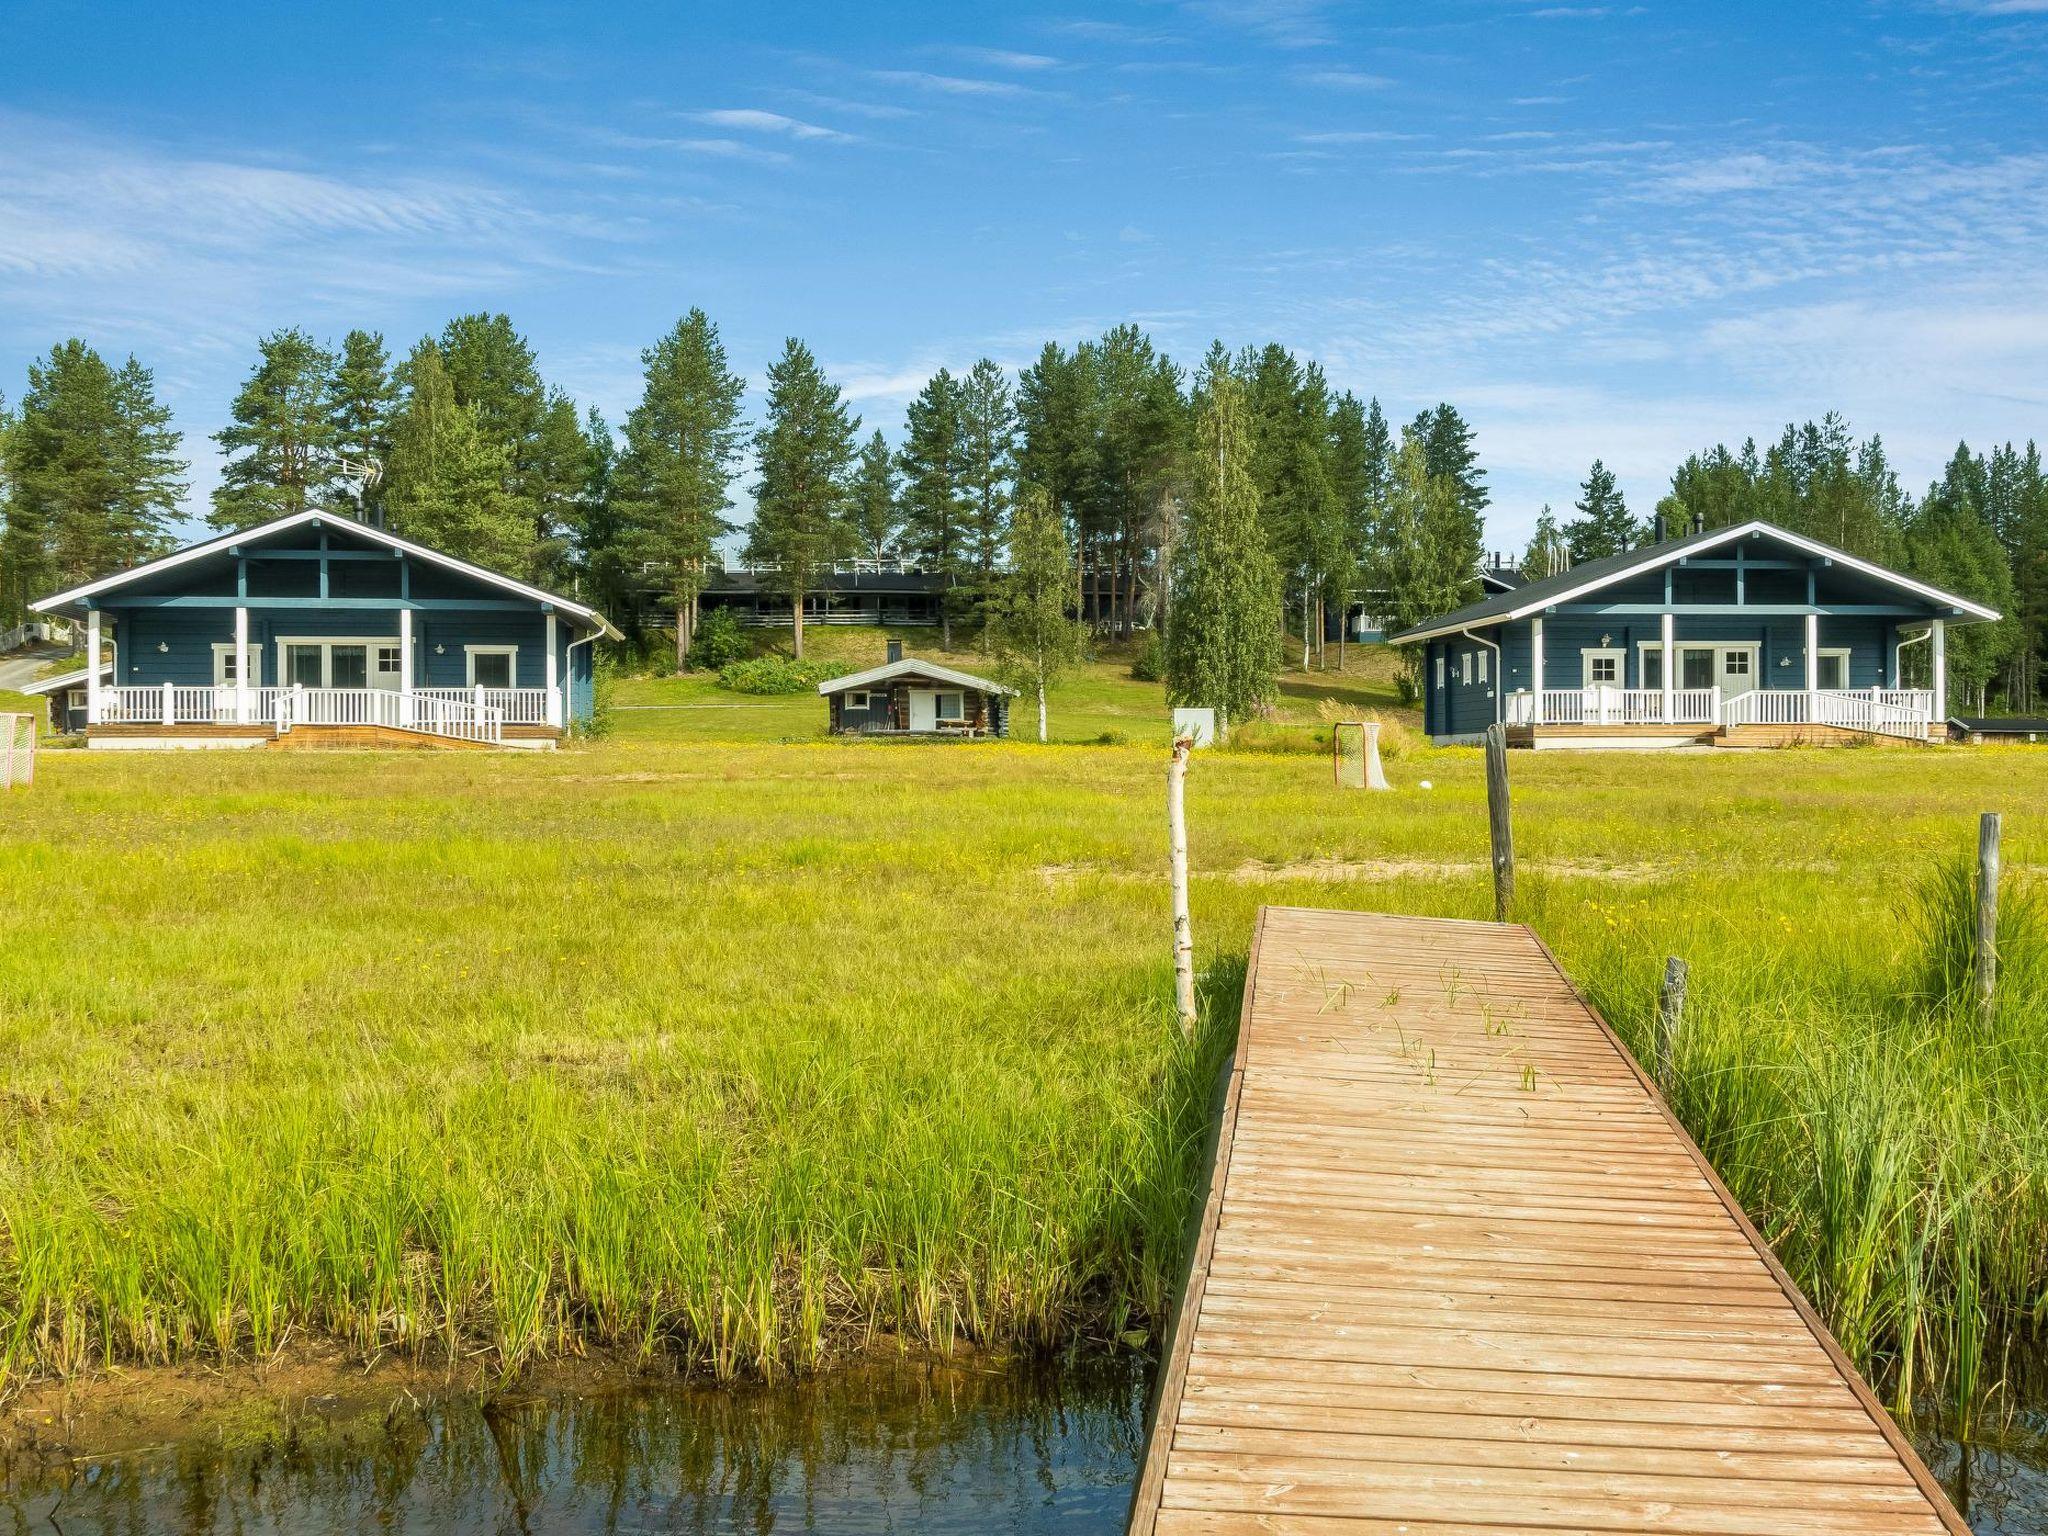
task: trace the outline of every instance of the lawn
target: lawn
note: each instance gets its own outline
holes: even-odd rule
[[[1227,1043],[1252,915],[1266,901],[1482,916],[1490,904],[1479,757],[1397,742],[1391,795],[1335,792],[1324,756],[1221,751],[1198,756],[1190,786],[1197,936],[1213,1030],[1189,1048],[1171,1027],[1160,750],[1146,746],[778,744],[753,716],[709,711],[552,755],[49,754],[36,792],[0,800],[0,1367],[10,1379],[126,1361],[249,1355],[310,1330],[361,1350],[490,1350],[505,1363],[600,1342],[735,1371],[808,1363],[870,1333],[1033,1342],[1141,1335],[1171,1286],[1214,1065]],[[1694,1005],[1676,1103],[1846,1342],[1897,1394],[1982,1401],[2003,1370],[2002,1344],[2048,1295],[2048,1024],[2023,914],[2002,1019],[1988,1030],[1926,1001],[1916,890],[1973,842],[1980,807],[2007,811],[2007,862],[2030,884],[2047,853],[2048,777],[2025,748],[1516,757],[1525,914],[1628,1037],[1640,1041],[1665,954],[1692,960]],[[1074,719],[1157,721],[1107,662],[1063,693]],[[635,685],[686,699],[699,683]]]
[[[714,674],[700,672],[675,676],[627,676],[618,681],[616,735],[625,740],[674,742],[716,740],[787,742],[822,740],[826,735],[826,707],[815,692],[779,697],[748,696],[721,689]],[[1162,684],[1137,682],[1129,673],[1136,646],[1110,643],[1064,678],[1048,699],[1050,739],[1058,743],[1141,743],[1170,737],[1170,717]],[[1274,717],[1279,726],[1309,727],[1323,722],[1323,700],[1346,716],[1372,714],[1419,723],[1419,711],[1399,705],[1393,683],[1397,660],[1384,646],[1348,647],[1343,670],[1338,670],[1336,648],[1329,649],[1329,667],[1305,673],[1293,667],[1282,674]],[[994,675],[995,663],[958,634],[954,652],[942,651],[936,629],[813,628],[806,633],[806,656],[858,669],[882,664],[887,637],[902,639],[907,653],[979,675]],[[1035,702],[1020,698],[1013,707],[1012,732],[1020,739],[1036,739]],[[781,630],[753,631],[762,652],[789,654],[788,636]]]

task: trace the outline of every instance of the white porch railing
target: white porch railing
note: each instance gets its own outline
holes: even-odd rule
[[[475,690],[441,690],[409,694],[381,689],[251,688],[242,696],[233,685],[192,687],[167,684],[147,687],[117,686],[100,690],[98,723],[146,725],[267,725],[283,735],[297,726],[376,726],[465,740],[502,742],[506,710],[477,699]],[[545,690],[481,690],[486,696],[497,692],[541,695],[541,719],[545,718]]]
[[[549,719],[549,690],[542,688],[428,688],[414,690],[413,697],[459,703],[468,703],[500,711],[508,725],[547,725],[557,723]]]
[[[1608,684],[1575,689],[1545,689],[1538,695],[1525,690],[1510,694],[1505,702],[1509,724],[1610,725],[1703,725],[1715,722],[1717,699],[1714,689],[1674,689],[1670,717],[1665,717],[1664,694],[1656,689],[1622,689]]]
[[[1786,726],[1812,725],[1913,739],[1926,739],[1933,721],[1933,696],[1930,691],[1872,689],[1863,691],[1821,690],[1754,690],[1729,697],[1723,702],[1721,720],[1725,726],[1759,725]]]
[[[1506,722],[1518,725],[1749,725],[1794,726],[1812,724],[1913,739],[1924,739],[1934,721],[1934,695],[1927,690],[1752,690],[1723,698],[1717,689],[1674,689],[1670,719],[1665,719],[1662,691],[1595,685],[1586,688],[1512,692],[1505,700]]]

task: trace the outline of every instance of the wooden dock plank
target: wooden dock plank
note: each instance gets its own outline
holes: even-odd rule
[[[1238,1048],[1220,1087],[1188,1282],[1172,1321],[1129,1527],[1137,1535],[1474,1536],[1479,1532],[1867,1533],[1924,1536],[1967,1529],[1634,1062],[1526,927],[1275,907],[1261,912],[1247,974]]]

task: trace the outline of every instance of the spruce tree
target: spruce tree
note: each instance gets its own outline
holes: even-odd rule
[[[1563,530],[1574,563],[1609,557],[1635,547],[1640,537],[1640,528],[1628,510],[1613,474],[1596,458],[1575,504],[1579,516]]]
[[[48,357],[28,365],[28,385],[5,436],[8,490],[6,551],[9,589],[21,591],[24,601],[109,574],[159,554],[171,547],[169,527],[187,487],[169,411],[156,400],[151,373],[130,356],[117,371],[81,340],[72,339],[53,347]]]
[[[766,418],[753,439],[759,478],[755,486],[755,514],[747,545],[749,558],[773,569],[772,582],[793,604],[793,654],[803,657],[803,602],[851,546],[851,478],[859,421],[848,413],[838,388],[826,379],[808,348],[791,337],[780,359],[769,370]]]
[[[863,448],[855,476],[853,524],[858,546],[866,556],[879,561],[890,553],[900,524],[895,460],[880,429],[875,430]]]
[[[334,452],[337,440],[330,389],[336,358],[303,330],[289,327],[259,339],[259,361],[230,404],[231,424],[213,437],[227,456],[220,484],[213,493],[212,527],[229,530],[246,528],[324,504],[335,475]]]
[[[1460,530],[1459,540],[1470,549],[1475,568],[1483,551],[1483,514],[1490,502],[1485,473],[1479,466],[1475,432],[1453,405],[1442,403],[1420,414],[1404,432],[1404,438],[1412,436],[1422,448],[1427,473],[1451,483],[1453,504]]]
[[[1039,742],[1048,738],[1047,694],[1064,672],[1081,659],[1087,631],[1072,615],[1073,597],[1069,575],[1070,554],[1063,521],[1043,487],[1021,486],[1008,531],[1009,571],[994,605],[993,639],[1007,679],[1036,701]]]
[[[676,617],[676,666],[682,668],[695,635],[698,606],[717,539],[732,527],[725,517],[744,432],[740,412],[745,382],[729,365],[717,329],[702,309],[694,308],[642,355],[644,383],[641,401],[625,419],[623,449],[614,477],[614,497],[628,559],[662,569]]]
[[[1951,457],[1940,480],[1931,485],[1910,524],[1906,541],[1908,570],[1937,587],[1986,604],[2004,615],[1999,621],[1952,627],[1947,635],[1947,676],[1949,699],[1935,701],[1938,718],[1957,707],[1985,709],[1990,685],[2018,640],[2020,627],[2013,615],[2014,590],[2010,563],[1988,512],[1989,464],[1962,442]]]
[[[447,323],[438,342],[441,360],[457,403],[469,409],[482,441],[501,455],[504,465],[503,490],[528,527],[529,550],[516,569],[536,573],[550,562],[561,532],[556,525],[562,503],[558,491],[561,441],[548,438],[550,395],[540,375],[534,350],[503,313],[461,315]]]
[[[1019,424],[1018,477],[1045,488],[1068,527],[1076,561],[1073,574],[1077,604],[1081,602],[1087,549],[1101,476],[1101,400],[1095,350],[1085,345],[1070,353],[1049,341],[1035,363],[1021,372],[1015,397]]]
[[[1010,511],[1015,432],[1015,414],[1008,382],[999,366],[988,358],[979,359],[958,387],[961,468],[965,507],[965,558],[973,601],[982,614],[982,648],[987,650],[998,566],[1002,559]]]
[[[486,433],[477,407],[459,403],[436,344],[423,340],[404,364],[407,392],[394,420],[385,510],[390,528],[403,536],[502,573],[521,574],[532,546],[530,518],[506,489],[506,450]]]
[[[1276,621],[1283,592],[1251,473],[1252,448],[1244,384],[1231,373],[1227,359],[1213,349],[1198,391],[1195,460],[1188,466],[1189,498],[1175,555],[1174,598],[1167,631],[1167,693],[1172,705],[1215,709],[1220,734],[1272,697],[1278,668],[1279,638]]]
[[[1107,573],[1106,606],[1100,616],[1112,633],[1128,636],[1137,624],[1139,587],[1146,582],[1151,562],[1149,553],[1166,535],[1173,481],[1186,449],[1186,409],[1179,371],[1137,326],[1125,324],[1106,332],[1090,353],[1096,391],[1097,450],[1093,462],[1095,490],[1092,498],[1098,544],[1096,564]]]
[[[344,337],[329,385],[332,449],[342,463],[335,505],[346,508],[358,521],[377,525],[382,519],[382,480],[390,449],[391,416],[398,394],[382,334],[356,329]]]
[[[959,600],[954,589],[967,565],[968,537],[967,459],[960,388],[948,370],[941,367],[907,408],[906,439],[898,460],[904,477],[904,537],[927,571],[942,576],[946,588],[941,597],[942,648],[952,648],[952,620]]]

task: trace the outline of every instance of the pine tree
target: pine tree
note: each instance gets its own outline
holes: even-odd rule
[[[745,381],[730,368],[717,329],[702,309],[694,308],[642,355],[644,382],[641,400],[624,424],[625,445],[614,476],[621,541],[630,560],[663,569],[676,616],[676,666],[681,669],[694,637],[700,596],[717,539],[732,527],[725,518],[745,427],[740,414]]]
[[[335,431],[329,380],[336,358],[303,330],[290,327],[260,338],[258,363],[230,405],[231,424],[213,437],[228,457],[213,498],[212,526],[228,530],[242,529],[321,505],[334,476]]]
[[[895,459],[880,430],[875,430],[862,450],[855,478],[853,520],[858,546],[868,557],[879,561],[891,552],[900,523]]]
[[[549,390],[536,446],[531,487],[536,498],[535,534],[522,575],[543,586],[558,587],[567,578],[571,549],[591,467],[591,444],[586,438],[574,402],[557,388]]]
[[[1575,564],[1623,553],[1637,544],[1641,532],[1629,510],[1612,474],[1598,458],[1593,463],[1575,506],[1580,515],[1563,530]]]
[[[156,400],[152,375],[131,356],[115,371],[86,343],[75,338],[52,348],[48,358],[29,364],[27,388],[5,437],[8,491],[6,553],[8,591],[20,593],[22,602],[123,569],[168,550],[170,523],[187,488],[169,411]]]
[[[1042,487],[1022,485],[1008,531],[1009,572],[994,605],[993,640],[1007,678],[1021,691],[1036,697],[1039,742],[1048,738],[1047,693],[1081,657],[1086,641],[1086,628],[1071,616],[1073,596],[1069,579],[1070,554],[1063,520]]]
[[[381,333],[351,330],[344,340],[328,387],[333,450],[342,462],[342,493],[333,504],[347,508],[358,521],[378,525],[382,516],[382,480],[390,449],[391,416],[398,394]]]
[[[1421,413],[1404,432],[1404,439],[1413,436],[1422,447],[1427,473],[1451,482],[1453,504],[1462,528],[1460,539],[1471,548],[1475,569],[1483,549],[1483,514],[1490,501],[1484,470],[1479,467],[1475,432],[1455,407],[1442,402],[1432,410]]]
[[[1279,656],[1275,622],[1283,592],[1251,475],[1251,447],[1244,385],[1229,369],[1228,361],[1213,350],[1198,390],[1196,452],[1189,470],[1189,499],[1175,556],[1174,598],[1167,633],[1167,692],[1173,705],[1214,708],[1220,734],[1273,695]]]
[[[905,443],[898,458],[904,479],[904,537],[927,571],[943,578],[946,589],[941,598],[942,648],[952,649],[952,621],[959,601],[955,589],[967,565],[969,511],[966,482],[966,453],[960,388],[948,370],[941,368],[908,406]]]
[[[1081,602],[1087,550],[1097,492],[1102,480],[1100,432],[1101,400],[1094,348],[1083,345],[1070,354],[1054,343],[1046,343],[1037,361],[1020,374],[1016,397],[1019,426],[1018,477],[1043,487],[1067,524],[1075,556],[1074,580],[1077,603]]]
[[[559,545],[560,529],[555,525],[562,503],[559,493],[560,439],[551,442],[547,431],[551,397],[540,376],[535,352],[505,314],[479,313],[456,317],[445,326],[439,342],[440,357],[457,403],[470,409],[483,442],[500,452],[505,466],[503,489],[529,527],[529,550],[516,569],[535,573],[547,566]]]
[[[1094,457],[1096,566],[1107,573],[1107,593],[1101,616],[1110,632],[1127,636],[1137,627],[1139,590],[1153,570],[1152,552],[1166,538],[1171,517],[1173,480],[1186,451],[1186,412],[1179,369],[1134,325],[1121,325],[1105,333],[1089,354],[1096,390],[1097,451]]]
[[[577,591],[605,612],[631,622],[634,614],[633,596],[637,588],[617,496],[618,447],[610,426],[594,406],[586,411],[581,434],[586,455],[582,486],[572,513],[570,557]]]
[[[520,573],[531,551],[531,520],[506,488],[506,450],[488,437],[476,406],[459,403],[435,343],[422,341],[404,364],[407,392],[394,419],[385,512],[393,532],[499,572]]]
[[[1008,383],[999,366],[988,358],[978,360],[958,388],[961,466],[965,504],[965,554],[974,603],[982,612],[982,648],[987,650],[998,566],[1002,558],[1009,520],[1015,435],[1015,414]]]
[[[850,480],[859,422],[848,414],[838,388],[825,378],[809,349],[791,337],[781,358],[770,368],[766,419],[753,440],[760,478],[755,486],[755,515],[747,544],[750,559],[773,568],[773,584],[792,600],[795,657],[803,656],[803,609],[805,599],[850,547],[853,536],[848,517],[851,500]]]

